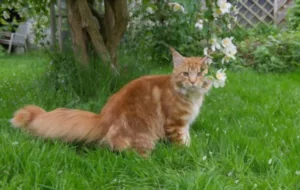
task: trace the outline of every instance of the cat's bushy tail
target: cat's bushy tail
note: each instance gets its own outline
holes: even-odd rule
[[[106,130],[105,125],[102,125],[102,120],[101,115],[90,112],[82,110],[59,108],[52,111],[48,112],[37,106],[33,105],[29,105],[15,112],[14,116],[11,120],[12,125],[17,128],[23,128],[27,131],[36,136],[52,139],[58,139],[62,140],[66,142],[79,141],[88,142],[97,141],[101,140]]]
[[[25,127],[35,118],[41,114],[45,113],[46,111],[43,109],[37,106],[33,105],[29,105],[22,108],[15,112],[14,116],[10,121],[13,126],[17,128],[24,127]]]

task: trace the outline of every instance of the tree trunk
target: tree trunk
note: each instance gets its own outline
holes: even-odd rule
[[[105,0],[105,7],[104,22],[104,26],[100,26],[105,28],[104,29],[106,38],[106,45],[108,50],[111,57],[111,62],[113,66],[117,67],[117,48],[121,39],[127,28],[129,17],[127,5],[127,1],[125,0]]]
[[[69,23],[71,27],[72,31],[72,37],[74,52],[76,55],[80,55],[81,58],[87,65],[88,61],[88,51],[87,49],[89,42],[93,45],[93,48],[97,54],[101,57],[102,61],[106,62],[110,61],[112,68],[117,68],[117,49],[120,41],[122,37],[126,30],[129,18],[126,0],[104,0],[105,12],[103,16],[91,5],[91,1],[83,0],[67,0],[68,13]]]
[[[87,65],[89,62],[89,58],[87,48],[88,39],[87,36],[87,32],[82,28],[81,23],[81,18],[79,12],[77,1],[73,0],[67,0],[66,3],[67,3],[68,19],[71,30],[72,36],[73,48],[74,54],[80,61],[83,65]]]
[[[58,14],[58,25],[57,30],[58,28],[58,39],[59,49],[62,53],[63,49],[62,36],[62,19],[61,4],[62,4],[61,0],[57,0]]]
[[[50,8],[50,19],[51,35],[51,45],[53,50],[55,48],[56,40],[56,35],[55,37],[56,31],[56,16],[55,9],[54,7],[55,3],[51,3]]]
[[[90,9],[86,0],[77,0],[78,5],[80,14],[81,16],[81,21],[82,27],[84,30],[85,28],[88,33],[94,48],[103,61],[107,62],[108,60],[109,62],[109,55],[106,47],[105,46],[102,36],[100,33],[100,26],[99,22],[95,16],[93,16],[91,9]]]

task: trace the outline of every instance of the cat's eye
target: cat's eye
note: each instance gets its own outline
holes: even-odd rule
[[[198,77],[202,75],[201,71],[200,73],[199,71],[197,74]]]
[[[189,76],[189,73],[187,72],[183,72],[184,77],[185,76]]]

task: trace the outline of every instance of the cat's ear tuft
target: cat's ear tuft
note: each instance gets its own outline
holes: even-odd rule
[[[205,74],[209,73],[208,72],[208,68],[209,66],[208,61],[208,57],[200,57],[200,59],[201,67],[203,71],[201,71]]]
[[[206,56],[207,57],[202,57],[200,58],[202,63],[207,64],[208,57]]]
[[[171,46],[170,50],[172,54],[173,62],[174,67],[177,67],[183,64],[184,62],[184,57],[173,48]]]
[[[209,57],[205,56],[207,57],[200,57],[200,61],[201,63],[204,67],[208,67],[209,65]]]

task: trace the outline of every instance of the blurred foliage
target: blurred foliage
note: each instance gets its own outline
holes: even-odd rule
[[[294,2],[294,6],[292,7],[288,10],[287,19],[288,24],[291,29],[298,29],[299,31],[300,27],[300,0],[295,0]]]
[[[247,67],[251,67],[260,72],[283,72],[292,71],[300,67],[300,31],[286,31],[284,32],[278,32],[277,34],[265,36],[262,35],[258,36],[252,36],[245,40],[239,43],[239,57],[237,61],[242,65]]]
[[[184,55],[187,56],[204,56],[203,51],[205,47],[210,46],[210,39],[216,35],[220,39],[227,37],[231,29],[231,24],[235,16],[235,13],[222,15],[217,18],[214,15],[214,11],[217,7],[216,2],[212,3],[209,0],[207,4],[209,5],[207,9],[203,9],[202,5],[202,1],[198,0],[186,1],[180,1],[172,2],[168,0],[160,1],[150,1],[145,0],[142,4],[136,4],[134,9],[130,10],[131,20],[124,40],[127,51],[134,52],[143,52],[147,59],[152,61],[154,64],[163,65],[170,62],[170,55],[169,46],[173,47]],[[215,56],[216,62],[220,62],[220,60],[224,54],[215,52]],[[200,19],[202,23],[202,28],[200,29],[194,26]],[[178,10],[169,4],[176,4]],[[234,6],[231,10],[235,10]]]

